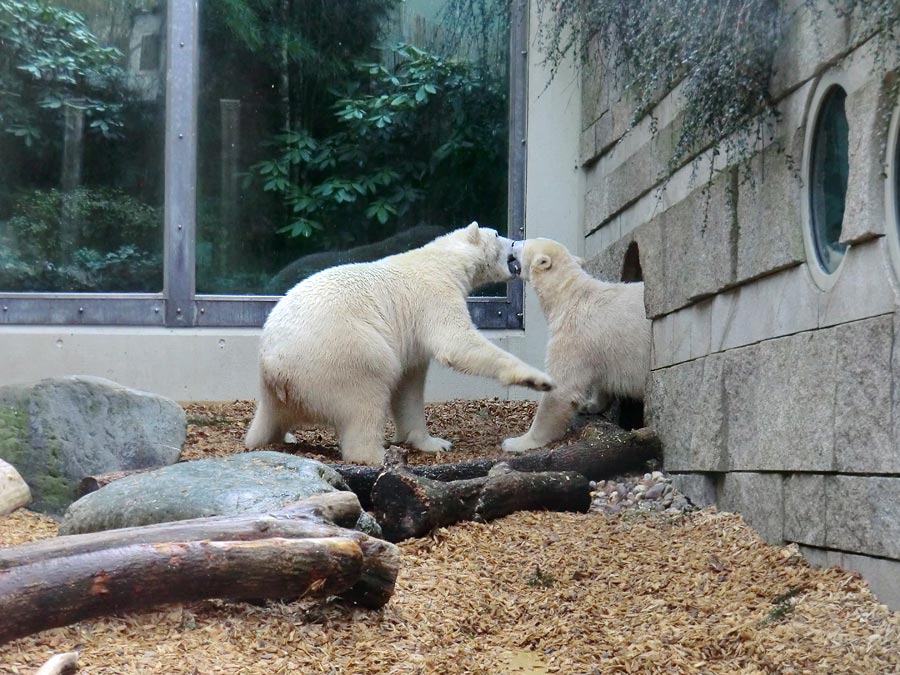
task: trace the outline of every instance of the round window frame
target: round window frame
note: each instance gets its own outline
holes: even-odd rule
[[[900,288],[900,202],[900,191],[897,186],[898,174],[900,170],[900,101],[898,101],[892,113],[889,125],[884,159],[885,201],[885,238],[887,242],[888,254],[893,272],[895,282]]]
[[[832,272],[826,271],[820,262],[813,219],[811,185],[812,169],[811,165],[820,115],[824,104],[834,88],[840,87],[848,97],[850,90],[846,74],[841,71],[832,70],[820,77],[811,95],[807,108],[802,166],[801,207],[802,228],[806,258],[806,266],[815,285],[822,291],[829,291],[836,283],[845,265],[851,246],[847,245],[840,262]]]

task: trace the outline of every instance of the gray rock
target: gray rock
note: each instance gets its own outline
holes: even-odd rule
[[[203,517],[268,511],[319,493],[348,489],[340,475],[333,469],[315,460],[269,451],[259,451],[218,458],[180,463],[153,471],[132,475],[113,482],[73,503],[67,511],[60,527],[60,534],[73,534]]]
[[[84,476],[116,471],[159,467],[175,462],[180,455],[186,432],[186,416],[181,406],[167,398],[128,388],[111,381],[96,377],[72,376],[44,380],[32,385],[11,385],[0,387],[0,457],[15,466],[31,489],[34,499],[31,508],[43,513],[60,514],[75,499],[77,485]]]
[[[660,498],[663,494],[665,490],[665,483],[657,483],[648,489],[645,494],[644,497],[645,500],[656,500]]]

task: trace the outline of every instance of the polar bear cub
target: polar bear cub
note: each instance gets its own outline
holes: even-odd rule
[[[292,426],[323,422],[336,428],[344,461],[377,464],[384,460],[383,433],[389,409],[397,428],[394,440],[431,453],[450,448],[451,442],[428,435],[424,413],[424,386],[430,358],[464,373],[495,378],[504,384],[525,386],[547,392],[554,385],[548,376],[487,341],[472,324],[465,299],[476,287],[508,280],[518,265],[512,254],[512,241],[474,222],[416,249],[372,262],[348,264],[326,269],[298,283],[274,307],[264,325],[259,356],[261,395],[244,444],[251,449],[282,440]]]
[[[643,283],[607,283],[592,277],[581,268],[581,261],[558,242],[537,238],[514,243],[514,256],[520,264],[522,276],[535,290],[548,323],[549,335],[545,367],[557,385],[552,391],[543,395],[529,431],[522,436],[505,439],[502,449],[509,452],[521,452],[542,446],[564,435],[577,408],[594,403],[593,397],[623,396],[642,399],[649,372],[651,335],[650,322],[645,316]]]

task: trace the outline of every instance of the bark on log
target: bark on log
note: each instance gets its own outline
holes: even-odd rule
[[[61,675],[73,673],[77,668],[78,651],[56,654],[48,660],[34,675]]]
[[[589,437],[565,446],[546,451],[539,451],[521,455],[512,455],[499,459],[490,459],[426,466],[409,467],[409,471],[423,478],[442,481],[466,480],[486,476],[493,466],[502,462],[508,464],[513,470],[522,472],[545,471],[573,471],[583,475],[589,480],[601,480],[626,470],[640,466],[645,461],[661,457],[661,445],[655,433],[649,427],[631,431],[620,430]],[[351,489],[359,496],[363,508],[370,511],[373,507],[370,498],[375,482],[383,471],[382,467],[330,465],[340,473]]]
[[[0,516],[6,515],[30,503],[32,499],[30,489],[16,469],[0,458]]]
[[[325,521],[354,524],[361,510],[357,497],[352,492],[340,491],[313,496],[268,514],[246,514],[193,519],[83,534],[63,536],[0,550],[0,571],[38,562],[142,544],[159,544],[175,541],[251,541],[270,538],[288,538],[292,539],[342,537],[352,540],[362,549],[364,556],[362,572],[357,582],[340,594],[344,599],[372,608],[382,607],[392,596],[399,567],[399,553],[393,545],[355,530],[348,530]]]
[[[199,541],[141,544],[65,557],[54,558],[8,569],[0,577],[0,643],[46,629],[69,624],[83,619],[162,604],[212,598],[249,599],[336,595],[348,589],[358,580],[363,568],[363,551],[354,540],[343,537],[299,539],[274,538],[252,541]]]
[[[485,477],[445,482],[424,478],[400,465],[379,475],[372,490],[373,513],[381,525],[386,539],[393,541],[422,536],[437,528],[464,520],[487,521],[520,510],[587,511],[591,503],[589,481],[581,474],[574,472],[518,472],[503,464],[497,464]]]

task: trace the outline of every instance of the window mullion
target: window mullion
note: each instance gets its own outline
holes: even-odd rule
[[[198,0],[169,0],[166,50],[167,60],[165,160],[165,221],[164,294],[166,298],[166,324],[170,326],[191,326],[195,324],[195,253],[196,231],[197,103],[199,61],[198,34],[199,13]]]

